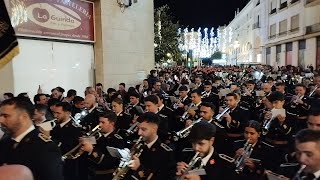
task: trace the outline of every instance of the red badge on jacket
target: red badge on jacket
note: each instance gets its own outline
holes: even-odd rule
[[[216,162],[215,161],[214,159],[211,159],[209,163],[212,165]]]

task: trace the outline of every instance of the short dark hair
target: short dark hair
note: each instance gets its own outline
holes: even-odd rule
[[[285,83],[283,82],[278,82],[274,85],[277,86],[285,86]]]
[[[79,96],[75,96],[73,100],[73,103],[76,104],[80,103],[80,102],[84,101],[84,98],[83,98]]]
[[[113,92],[117,92],[116,89],[112,88],[108,88],[107,91],[108,95],[109,94]]]
[[[271,103],[277,101],[284,101],[285,97],[283,93],[281,92],[276,91],[274,92],[273,92],[267,97],[268,99]]]
[[[67,94],[67,98],[68,97],[76,96],[77,95],[77,91],[73,89],[69,89],[71,90],[68,90]]]
[[[62,108],[64,112],[71,112],[72,110],[72,106],[67,102],[58,102],[58,103],[54,105],[57,107],[62,107]]]
[[[9,99],[5,100],[1,103],[0,107],[7,105],[14,105],[15,107],[15,109],[19,109],[19,110],[27,112],[27,115],[28,113],[30,120],[33,116],[34,112],[34,105],[30,102],[32,101],[30,101],[25,98],[21,97],[16,97]]]
[[[215,108],[216,108],[215,105],[211,104],[213,103],[207,102],[203,102],[200,104],[200,108],[201,106],[208,107],[214,112]]]
[[[48,109],[49,108],[45,105],[41,104],[35,104],[34,107],[36,110],[45,114],[46,114],[46,113]]]
[[[115,98],[111,101],[114,102],[120,105],[124,103],[123,102],[122,99],[121,99],[117,97],[118,98]]]
[[[58,99],[52,98],[53,99],[49,99],[47,105],[48,103],[48,107],[54,106],[55,105],[60,102]]]
[[[191,91],[191,95],[192,94],[196,93],[198,96],[201,96],[201,94],[200,90],[196,89],[195,89]]]
[[[9,98],[13,98],[14,97],[13,93],[8,92],[6,93],[2,94],[9,97]]]
[[[107,118],[109,122],[111,122],[116,123],[117,119],[117,117],[116,113],[110,110],[107,110],[99,114],[99,118]]]
[[[247,84],[251,84],[255,85],[254,81],[253,80],[249,80],[245,83]]]
[[[97,83],[96,86],[102,86],[103,87],[102,83]]]
[[[304,129],[300,131],[296,134],[295,139],[295,141],[298,143],[313,142],[320,143],[320,131],[308,129]]]
[[[237,94],[232,92],[227,94],[226,93],[226,97],[231,96],[235,98],[237,101],[238,97]]]
[[[304,84],[300,83],[299,83],[295,85],[295,89],[297,87],[304,87],[302,88],[306,89],[306,86]]]
[[[159,126],[160,122],[159,116],[156,114],[151,112],[147,112],[139,116],[138,120],[137,121],[141,123],[144,122],[155,124]]]
[[[159,101],[157,96],[155,95],[150,95],[144,98],[144,102],[152,102],[154,104],[158,104],[158,100]]]
[[[178,90],[181,91],[188,91],[188,87],[184,85],[183,85],[181,86],[180,86]]]
[[[213,137],[215,137],[216,132],[216,128],[213,124],[209,123],[206,121],[199,121],[201,122],[197,123],[193,126],[189,135],[189,139],[191,143],[203,140],[209,140]]]
[[[118,85],[123,85],[121,86],[125,87],[125,83],[121,83]]]
[[[62,87],[58,86],[57,88],[56,86],[56,90],[57,90],[62,93],[66,92],[65,91]]]
[[[205,80],[204,85],[211,86],[212,86],[212,83],[210,81],[206,81]]]
[[[37,94],[34,96],[34,100],[33,98],[35,105],[37,101],[40,101],[40,97],[43,96],[47,96],[44,94]]]
[[[130,92],[129,97],[132,96],[137,98],[141,98],[140,97],[139,93],[138,93],[134,91],[132,92]]]
[[[245,127],[249,127],[254,129],[258,132],[260,132],[261,128],[261,124],[257,121],[253,120],[249,120],[251,121],[248,121]]]

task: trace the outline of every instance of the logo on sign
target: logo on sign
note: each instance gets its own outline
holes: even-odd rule
[[[41,3],[37,3],[31,5],[27,7],[28,17],[32,22],[40,26],[51,29],[58,30],[70,30],[78,28],[81,24],[81,17],[75,12],[67,7],[56,4]]]

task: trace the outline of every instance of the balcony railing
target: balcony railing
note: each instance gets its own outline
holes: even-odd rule
[[[317,33],[315,32],[320,32],[320,23],[317,23],[310,26],[307,26],[306,29],[306,34]]]
[[[257,22],[253,24],[253,29],[257,29],[260,28],[260,24],[261,23]]]
[[[292,33],[298,32],[300,28],[298,27],[296,28],[290,29],[289,32]]]
[[[306,0],[306,1],[305,5],[308,6],[312,6],[320,4],[320,0]]]
[[[285,32],[281,32],[277,35],[280,37],[287,35],[287,31],[283,31]]]
[[[272,35],[271,36],[270,34],[269,39],[273,39],[276,38],[276,34]]]
[[[293,4],[301,0],[291,0],[291,4]]]
[[[281,4],[280,5],[280,10],[286,8],[288,4],[289,3],[285,2]]]
[[[277,12],[277,10],[276,9],[272,9],[270,13],[271,14],[273,14]]]

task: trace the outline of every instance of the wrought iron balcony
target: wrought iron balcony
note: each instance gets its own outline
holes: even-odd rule
[[[273,14],[277,12],[277,11],[276,7],[275,9],[272,9],[270,13],[271,14]]]
[[[320,32],[320,23],[317,23],[306,27],[306,34],[310,34],[318,32]]]
[[[287,1],[285,2],[281,4],[280,5],[280,9],[279,7],[280,10],[286,8],[288,5]]]

